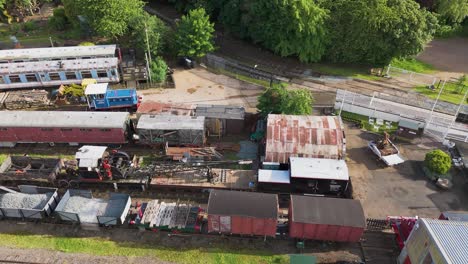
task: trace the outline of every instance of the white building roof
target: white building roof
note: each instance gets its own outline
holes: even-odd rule
[[[62,47],[42,48],[20,49],[0,50],[0,60],[27,60],[36,59],[61,58],[86,57],[114,57],[116,48],[116,45],[98,45],[94,46],[78,46]]]
[[[290,182],[290,178],[289,171],[279,170],[271,170],[259,169],[258,174],[258,182],[271,183],[276,183],[289,184]]]
[[[108,86],[108,83],[99,83],[95,84],[88,84],[86,87],[85,91],[85,95],[101,94],[105,94],[107,90]]]
[[[108,147],[102,146],[92,146],[84,145],[86,146],[82,146],[76,153],[74,158],[79,159],[79,163],[78,166],[81,167],[89,167],[94,168],[98,166],[98,160],[102,158],[107,148]]]
[[[426,227],[432,238],[447,262],[448,263],[457,264],[468,263],[468,222],[451,221],[431,219],[420,219],[419,223]]]
[[[33,73],[42,71],[47,72],[72,71],[78,70],[93,69],[103,69],[116,68],[118,65],[118,58],[96,58],[94,59],[63,60],[43,61],[22,62],[14,63],[6,63],[0,64],[0,74],[10,74],[29,73]]]
[[[50,128],[124,128],[130,114],[126,112],[89,112],[67,111],[2,111],[0,121],[0,127],[6,128],[13,127],[27,127]]]
[[[160,130],[184,130],[182,129],[191,130],[204,130],[205,120],[205,116],[188,116],[166,115],[147,115],[149,114],[141,116],[138,122],[137,129]]]
[[[291,177],[300,178],[320,179],[339,180],[349,180],[348,168],[344,160],[325,159],[313,158],[307,158],[291,157],[290,160],[291,173]]]

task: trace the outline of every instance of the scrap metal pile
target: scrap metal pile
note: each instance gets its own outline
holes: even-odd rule
[[[50,101],[48,97],[48,92],[44,90],[31,90],[27,91],[16,91],[0,93],[0,109],[3,108],[10,110],[14,110],[32,108],[36,109],[39,108],[44,108],[50,106]]]

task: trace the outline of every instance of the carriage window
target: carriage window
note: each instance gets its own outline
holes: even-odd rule
[[[0,128],[0,131],[7,131],[9,129],[7,128]]]
[[[65,75],[66,75],[66,79],[68,80],[77,79],[75,72],[66,72]]]
[[[104,132],[109,132],[111,130],[109,129],[99,129]]]
[[[49,74],[50,80],[52,81],[61,80],[60,77],[60,75],[58,73],[54,72],[50,73]]]
[[[25,76],[28,82],[36,82],[37,80],[37,78],[35,74],[26,74]]]
[[[96,72],[98,73],[97,74],[99,78],[104,78],[108,77],[108,75],[106,71],[100,70]]]
[[[72,131],[72,129],[70,128],[62,128],[61,131]]]
[[[13,83],[17,83],[21,82],[21,81],[18,75],[10,75],[9,78],[12,84]]]
[[[88,78],[93,78],[91,72],[89,71],[85,72],[80,73],[82,74],[82,77],[83,79]]]
[[[92,131],[92,129],[80,129],[81,132],[88,132]]]
[[[40,130],[45,131],[53,131],[53,129],[51,128],[43,128]]]

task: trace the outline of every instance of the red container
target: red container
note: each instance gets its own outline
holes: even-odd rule
[[[319,197],[298,196],[292,195],[291,199],[289,219],[289,225],[290,237],[294,238],[320,240],[343,242],[358,242],[364,231],[366,222],[363,210],[360,202],[356,200]]]
[[[248,192],[241,192],[218,190],[213,190],[210,194],[207,213],[208,213],[208,232],[213,233],[219,233],[245,235],[266,236],[274,237],[276,233],[278,206],[277,196],[273,194],[269,194]]]

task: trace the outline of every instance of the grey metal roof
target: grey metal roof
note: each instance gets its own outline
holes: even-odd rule
[[[125,125],[129,117],[129,113],[125,112],[89,112],[67,111],[2,111],[0,117],[0,127],[28,127],[51,128],[76,128],[74,127],[83,128],[123,128]]]
[[[278,216],[278,200],[277,195],[271,194],[252,192],[245,192],[221,190],[212,190],[209,197],[207,213],[211,215],[234,216],[239,216],[261,218],[272,218],[276,219]]]
[[[197,117],[189,116],[163,115],[153,115],[147,114],[141,116],[138,122],[137,129],[163,130],[180,130],[184,129],[197,130],[204,130],[205,121],[205,117],[201,116]]]
[[[318,224],[342,226],[362,227],[363,229],[366,225],[366,222],[363,209],[361,204],[358,200],[320,197],[291,195],[292,219],[293,222],[312,224]]]
[[[468,263],[468,222],[427,219],[420,219],[419,223],[425,227],[431,235],[431,236],[448,263],[457,264],[464,264]]]
[[[418,130],[421,125],[422,127],[423,123],[424,122],[421,122],[409,120],[402,119],[401,121],[400,119],[398,126],[400,127],[407,128],[413,130]]]
[[[245,115],[245,111],[244,107],[239,106],[221,105],[205,105],[201,104],[196,106],[195,113],[196,116],[204,116],[208,118],[232,119],[243,120]]]
[[[92,69],[103,69],[116,68],[118,64],[118,58],[97,58],[93,59],[84,59],[55,61],[34,61],[28,62],[8,63],[0,64],[0,74],[9,74],[28,73],[32,73],[42,71],[48,72],[71,71],[75,70]]]
[[[80,46],[60,47],[40,48],[20,49],[0,50],[0,60],[26,60],[35,59],[52,58],[89,57],[115,56],[116,45],[97,45],[95,46]]]
[[[466,211],[447,211],[442,213],[448,220],[457,221],[459,221],[468,222],[468,212]]]

